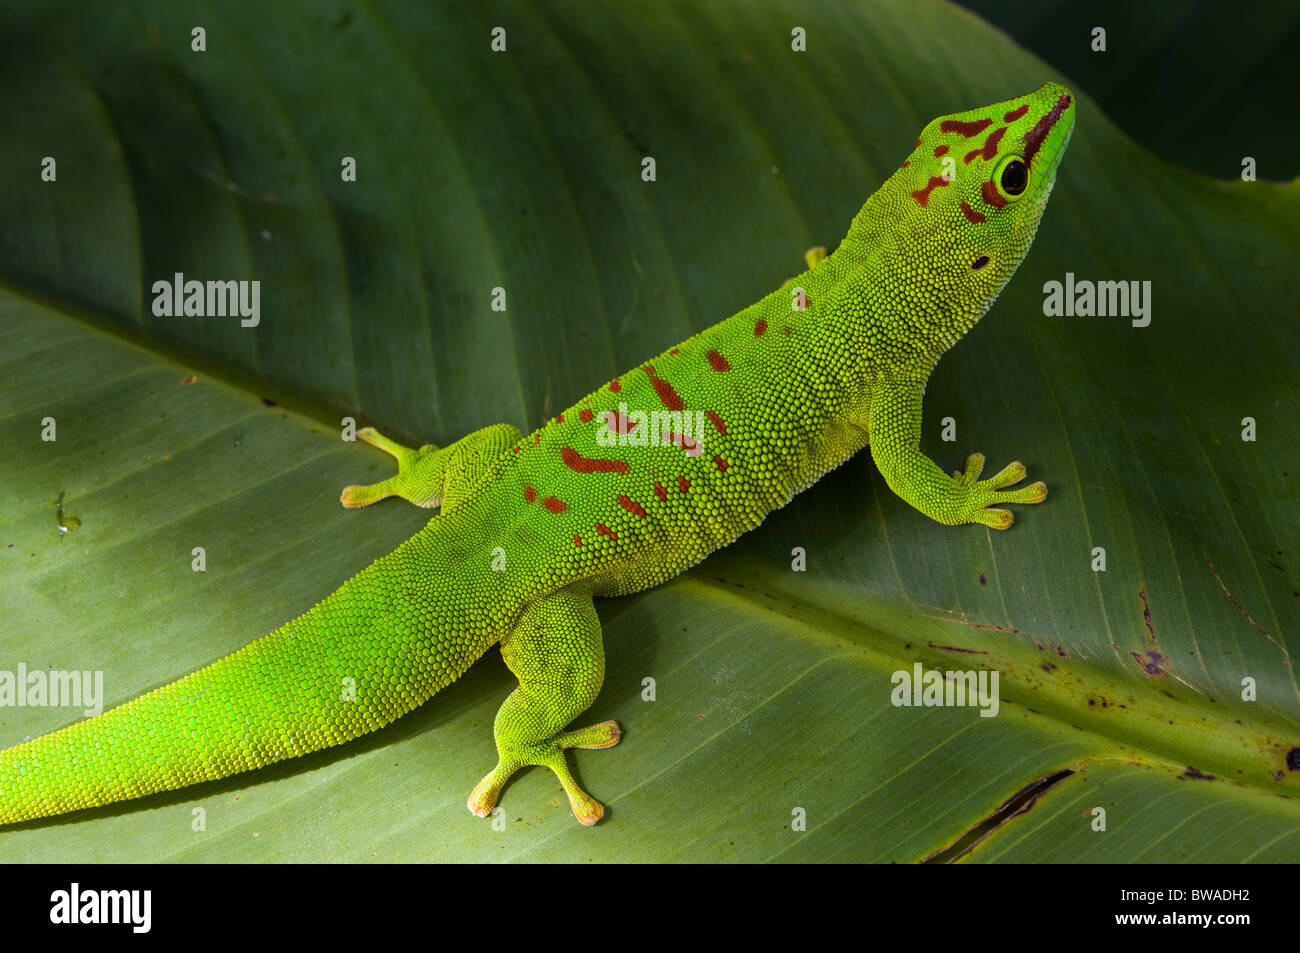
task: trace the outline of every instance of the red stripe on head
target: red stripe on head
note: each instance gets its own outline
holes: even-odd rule
[[[715,371],[722,372],[729,370],[730,366],[726,359],[719,353],[712,349],[707,352],[706,356],[710,364]]]
[[[1025,147],[1024,162],[1027,169],[1031,164],[1033,159],[1051,129],[1071,105],[1071,97],[1067,94],[1061,97],[1049,112],[1040,119],[1025,137]]]
[[[543,500],[544,505],[551,513],[562,513],[567,509],[567,505],[556,497],[550,496]]]
[[[994,159],[997,155],[997,150],[1001,139],[1006,132],[1008,127],[1004,126],[989,134],[984,144],[980,148],[967,153],[964,158],[964,163],[968,164],[976,158],[982,156],[986,161]]]
[[[971,138],[982,132],[992,124],[992,120],[988,118],[972,121],[946,120],[941,123],[940,131],[947,133],[957,133],[966,138]]]
[[[963,200],[960,204],[960,208],[967,220],[974,224],[980,224],[985,222],[986,218],[983,214],[976,211]]]
[[[760,336],[764,334],[767,328],[767,322],[761,318],[756,322],[754,332],[755,336]]]
[[[1022,117],[1028,112],[1029,106],[1026,104],[1018,108],[1005,114],[1003,118],[1005,123],[1010,123]]]
[[[726,435],[727,431],[725,424],[718,414],[713,411],[705,411],[706,416],[720,435]]]

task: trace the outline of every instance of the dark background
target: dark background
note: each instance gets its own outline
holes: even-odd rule
[[[999,0],[965,0],[961,5],[992,23],[1085,90],[1129,137],[1168,161],[1220,179],[1240,176],[1242,156],[1255,157],[1258,178],[1284,182],[1300,174],[1297,124],[1300,119],[1300,93],[1296,85],[1300,38],[1300,4],[1291,0],[1232,3],[1221,0],[1098,0],[1086,3],[1052,0],[1030,3]],[[1106,53],[1092,51],[1092,29],[1106,29]]]

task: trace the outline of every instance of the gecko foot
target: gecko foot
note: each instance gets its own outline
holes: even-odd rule
[[[1023,503],[1038,503],[1045,499],[1047,494],[1046,485],[1041,481],[1009,491],[1004,488],[1023,480],[1027,474],[1024,465],[1017,461],[1011,463],[993,477],[980,481],[979,476],[983,469],[985,458],[981,453],[974,453],[968,457],[964,471],[952,473],[955,481],[967,490],[971,510],[967,515],[968,522],[978,522],[995,529],[1005,530],[1013,524],[1014,517],[1011,511],[995,507],[1002,504]]]
[[[469,797],[467,805],[471,813],[481,818],[490,815],[505,784],[514,773],[524,766],[537,765],[548,767],[556,774],[567,795],[573,812],[578,821],[585,826],[592,826],[603,817],[604,807],[577,784],[567,764],[565,750],[571,748],[605,748],[615,746],[622,736],[617,722],[607,721],[585,728],[561,733],[553,739],[502,755],[496,767],[481,780]]]

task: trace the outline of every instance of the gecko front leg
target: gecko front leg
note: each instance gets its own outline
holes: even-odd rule
[[[891,489],[904,500],[929,517],[941,523],[955,525],[976,522],[997,529],[1007,529],[1015,519],[1011,511],[1000,507],[1007,504],[1041,502],[1048,494],[1043,481],[1012,490],[1004,489],[1024,479],[1027,471],[1021,463],[1015,461],[987,480],[978,480],[984,464],[984,455],[977,453],[968,456],[964,471],[948,474],[919,450],[924,380],[890,378],[880,381],[872,392],[869,419],[869,443],[874,460]]]

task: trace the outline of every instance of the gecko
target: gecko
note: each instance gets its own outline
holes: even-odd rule
[[[1007,529],[1014,519],[1005,505],[1039,503],[1047,494],[1018,461],[982,480],[984,456],[971,453],[962,470],[947,472],[920,451],[923,390],[938,361],[985,314],[1029,252],[1071,136],[1076,108],[1069,89],[1049,82],[1028,95],[931,120],[900,167],[864,203],[835,251],[809,250],[806,270],[750,306],[610,381],[526,436],[509,424],[490,425],[444,447],[407,448],[366,427],[357,435],[395,457],[397,474],[374,485],[345,487],[341,505],[356,509],[393,496],[439,512],[414,536],[349,579],[306,613],[210,665],[98,715],[0,751],[0,824],[85,809],[217,779],[339,744],[378,729],[426,702],[495,645],[518,682],[493,721],[498,762],[473,789],[466,805],[475,816],[490,816],[508,779],[526,765],[553,771],[578,821],[590,827],[604,815],[603,805],[574,781],[567,750],[611,748],[622,736],[615,720],[569,728],[595,701],[604,681],[604,645],[594,600],[630,594],[662,583],[735,540],[831,470],[866,448],[892,492],[939,523]]]

